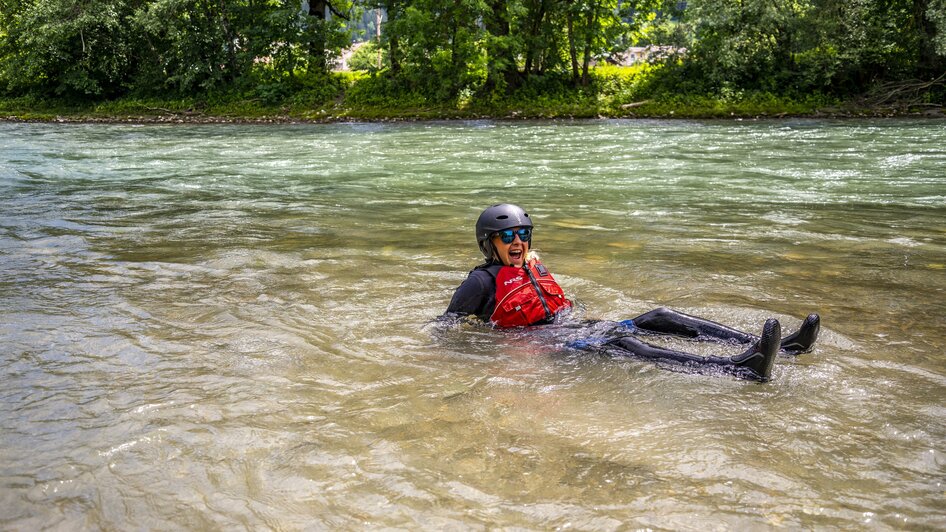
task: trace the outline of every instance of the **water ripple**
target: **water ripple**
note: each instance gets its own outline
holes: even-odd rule
[[[158,522],[181,528],[565,528],[826,527],[935,528],[941,523],[946,369],[941,362],[946,212],[942,195],[946,132],[937,121],[614,121],[593,122],[494,122],[251,127],[162,127],[0,124],[0,484],[1,528],[151,528]],[[498,201],[522,202],[536,218],[535,245],[579,307],[580,318],[619,320],[665,304],[754,332],[774,315],[791,331],[808,312],[821,311],[825,326],[815,353],[778,359],[772,383],[761,385],[644,362],[571,352],[563,344],[586,331],[505,332],[468,324],[445,329],[432,322],[479,256],[470,227],[482,206]],[[729,348],[675,339],[666,345],[710,355]]]

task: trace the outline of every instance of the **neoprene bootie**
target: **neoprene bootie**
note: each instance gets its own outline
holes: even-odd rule
[[[760,339],[742,354],[733,356],[730,360],[737,366],[749,370],[749,377],[764,382],[769,380],[776,356],[779,349],[781,328],[777,319],[767,319],[764,325]]]
[[[781,342],[780,348],[783,353],[791,355],[795,355],[810,352],[818,337],[820,330],[820,316],[817,314],[809,314],[803,322],[798,331],[785,337]]]

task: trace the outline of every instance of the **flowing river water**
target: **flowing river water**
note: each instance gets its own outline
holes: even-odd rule
[[[940,529],[946,527],[946,133],[943,121],[786,121],[691,121],[499,122],[254,126],[0,125],[0,529],[595,529],[819,528]],[[823,315],[822,337],[812,353],[777,359],[772,381],[764,384],[568,350],[561,342],[470,324],[446,327],[433,323],[479,256],[473,237],[473,222],[484,207],[499,200],[525,205],[536,221],[535,246],[586,319],[625,319],[663,304],[757,333],[766,317],[777,317],[790,332],[809,311]],[[723,352],[727,346],[669,341],[706,354]]]

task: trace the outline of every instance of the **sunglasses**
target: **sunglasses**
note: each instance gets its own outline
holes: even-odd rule
[[[511,244],[517,235],[522,242],[530,242],[532,234],[532,229],[524,227],[523,228],[513,229],[505,229],[496,233],[504,244]]]

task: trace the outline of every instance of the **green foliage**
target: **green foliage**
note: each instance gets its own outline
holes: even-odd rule
[[[604,66],[597,67],[593,72],[592,85],[599,93],[611,95],[612,105],[630,104],[650,97],[645,91],[646,81],[654,78],[655,72],[663,67],[647,63],[641,63],[630,67]]]
[[[32,92],[76,98],[102,98],[124,93],[158,94],[170,91],[188,94],[238,88],[261,80],[267,86],[259,89],[269,101],[282,98],[282,78],[295,76],[298,71],[326,71],[333,57],[349,42],[341,16],[327,19],[305,15],[298,0],[0,0],[0,90],[12,95]],[[343,11],[352,8],[347,0],[334,0],[333,8]]]
[[[293,79],[293,87],[288,98],[279,103],[295,108],[317,108],[326,106],[343,97],[344,93],[352,84],[348,76],[319,71],[299,72]]]
[[[626,42],[629,26],[621,17],[626,11],[618,9],[618,0],[415,0],[406,4],[387,3],[389,20],[383,28],[384,42],[392,58],[390,73],[437,102],[466,101],[471,93],[486,101],[499,101],[539,77],[569,74],[571,85],[587,85],[590,81],[588,71],[594,63],[610,54],[619,43]]]
[[[428,98],[423,94],[417,91],[407,84],[397,79],[380,73],[362,78],[354,83],[345,94],[345,105],[357,107],[381,107],[390,109],[403,108],[414,108],[423,107],[428,104]]]
[[[375,41],[367,41],[361,44],[348,60],[348,66],[350,70],[357,71],[376,72],[382,69],[390,68],[390,60],[388,50],[379,46]]]
[[[34,2],[5,0],[0,29],[0,87],[14,93],[37,92],[64,97],[100,97],[118,93],[124,89],[128,74],[133,67],[135,51],[140,43],[135,34],[123,23],[135,7],[132,2],[121,0],[45,0]]]
[[[147,37],[149,58],[140,74],[149,83],[139,83],[143,87],[157,87],[185,92],[210,90],[249,81],[262,82],[259,91],[263,98],[274,101],[286,96],[283,78],[291,78],[300,70],[325,71],[327,63],[347,42],[347,35],[338,20],[327,21],[305,15],[297,2],[284,0],[259,3],[252,0],[242,0],[230,2],[208,2],[204,0],[154,0],[136,12],[133,22]]]
[[[455,101],[463,91],[477,82],[485,60],[482,50],[485,33],[477,22],[482,17],[484,5],[478,0],[415,0],[407,4],[394,6],[388,10],[389,21],[383,28],[383,43],[387,51],[392,70],[411,91],[421,92],[434,101],[443,102]]]
[[[744,118],[779,117],[789,115],[805,115],[814,113],[826,106],[835,104],[836,100],[826,96],[814,94],[799,99],[763,92],[754,92],[732,93],[724,97],[709,94],[667,95],[657,99],[641,101],[639,105],[628,108],[612,108],[610,116],[697,118]]]
[[[0,0],[0,95],[75,103],[126,102],[130,107],[167,98],[234,112],[325,112],[343,104],[372,112],[401,108],[420,113],[514,113],[518,116],[589,116],[637,113],[676,105],[743,113],[807,101],[807,95],[852,96],[899,81],[922,80],[911,88],[914,100],[932,104],[943,100],[944,84],[928,82],[946,72],[946,0],[662,0],[332,0],[324,17],[324,0],[151,0]],[[364,44],[349,60],[361,74],[330,74],[331,61],[348,45],[355,26],[375,28],[374,9],[385,9],[381,42]],[[636,44],[673,47],[667,58],[627,69],[602,66]],[[379,45],[383,64],[377,66]]]
[[[946,28],[946,2],[942,0],[859,0],[855,2],[830,0],[690,0],[685,15],[685,30],[688,34],[686,68],[688,75],[701,80],[704,89],[718,91],[735,88],[771,91],[782,93],[824,91],[846,94],[861,92],[870,85],[883,81],[935,75],[946,70],[945,53],[936,46],[943,41]]]
[[[776,82],[775,70],[791,55],[789,36],[795,33],[800,24],[801,4],[794,0],[696,0],[688,3],[686,15],[693,37],[688,46],[688,60],[693,61],[709,87],[720,89],[727,87],[750,87],[771,90]]]
[[[236,79],[246,60],[239,52],[233,28],[242,6],[237,5],[235,9],[223,11],[221,5],[197,0],[158,0],[140,7],[132,20],[134,27],[140,28],[148,45],[143,51],[145,59],[143,70],[139,74],[139,86],[143,92],[148,92],[150,88],[160,91],[175,89],[186,92],[208,89]]]
[[[946,0],[929,0],[929,2],[926,13],[927,18],[935,29],[930,36],[930,44],[940,58],[946,58]]]

